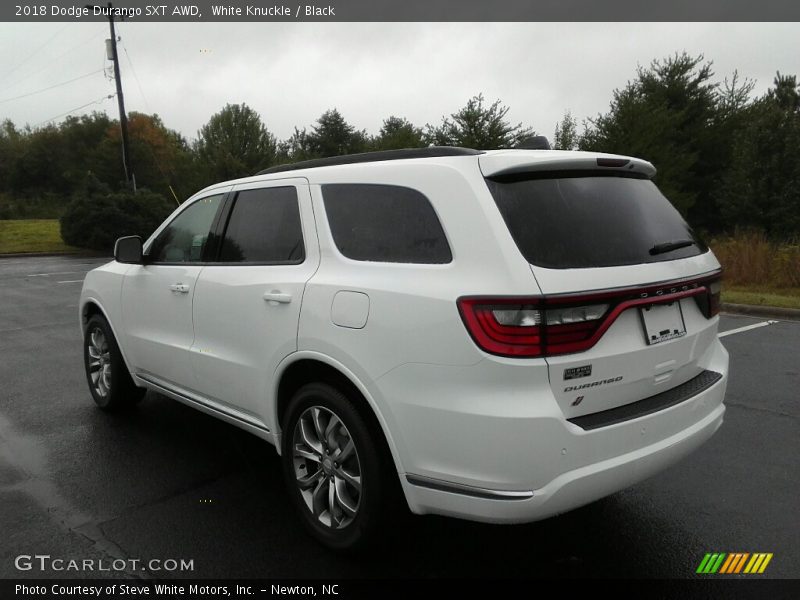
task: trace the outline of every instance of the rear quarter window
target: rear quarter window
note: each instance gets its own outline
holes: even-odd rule
[[[452,254],[441,224],[437,215],[427,197],[417,190],[401,186],[366,184],[327,184],[322,186],[325,209],[334,241],[338,249],[344,256],[353,260],[396,263],[439,264],[452,262]]]
[[[529,263],[546,268],[594,268],[648,263],[685,258],[701,254],[709,250],[650,179],[616,174],[585,172],[567,172],[492,177],[486,182],[518,248]],[[684,247],[664,252],[652,251],[657,245],[684,241]]]

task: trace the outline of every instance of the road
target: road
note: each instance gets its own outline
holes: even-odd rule
[[[0,577],[81,576],[70,572],[17,571],[14,562],[18,555],[48,554],[54,557],[94,560],[120,558],[193,560],[194,571],[181,573],[150,570],[150,575],[226,578],[267,577],[626,577],[691,578],[705,552],[773,552],[765,577],[800,577],[800,521],[796,513],[800,492],[800,412],[797,389],[800,382],[800,322],[782,322],[724,337],[732,358],[725,423],[711,441],[691,457],[647,481],[584,508],[542,522],[521,526],[491,526],[435,517],[416,517],[403,520],[390,545],[368,557],[344,557],[328,552],[305,535],[291,513],[281,479],[279,460],[271,446],[246,433],[151,392],[134,413],[110,416],[94,408],[83,376],[77,304],[84,273],[103,261],[90,258],[38,257],[0,259],[0,532]],[[720,329],[731,330],[764,320],[723,315]],[[128,567],[124,573],[144,575]]]

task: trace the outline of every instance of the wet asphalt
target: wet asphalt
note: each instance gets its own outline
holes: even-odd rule
[[[518,526],[491,526],[437,517],[400,517],[390,545],[364,558],[334,555],[306,536],[293,516],[282,483],[279,460],[272,447],[247,433],[151,392],[135,411],[116,417],[95,409],[83,376],[77,302],[84,273],[104,261],[92,258],[36,257],[0,259],[0,577],[101,577],[121,574],[96,572],[19,571],[14,565],[17,556],[41,554],[76,560],[125,558],[193,560],[194,571],[181,573],[124,571],[122,575],[207,578],[508,577],[615,577],[690,578],[706,552],[771,552],[774,556],[763,577],[800,578],[800,341],[800,322],[784,322],[724,337],[723,342],[732,356],[725,423],[712,440],[687,459],[647,481],[588,506],[543,522]],[[720,329],[729,330],[765,320],[723,315]]]

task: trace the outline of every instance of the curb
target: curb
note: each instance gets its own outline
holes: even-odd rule
[[[783,320],[800,321],[800,309],[785,308],[755,305],[747,305],[726,303],[722,303],[720,307],[722,312],[733,314],[753,316]]]

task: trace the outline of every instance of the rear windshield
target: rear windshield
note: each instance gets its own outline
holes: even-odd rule
[[[548,268],[592,268],[658,262],[695,256],[708,250],[692,231],[679,213],[648,178],[582,172],[514,175],[487,179],[488,186],[518,247],[529,263]],[[668,248],[688,243],[683,248]]]

